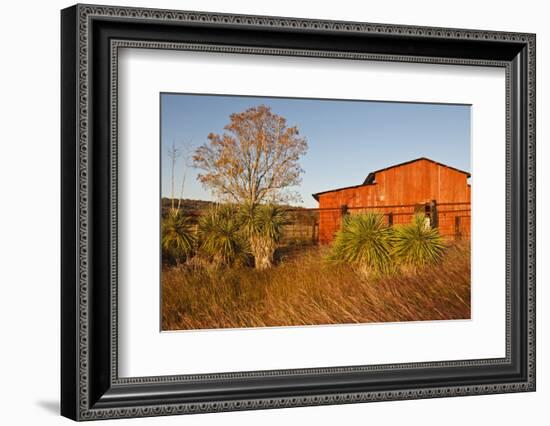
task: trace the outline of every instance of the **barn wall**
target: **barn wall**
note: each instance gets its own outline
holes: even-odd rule
[[[321,210],[319,217],[319,239],[322,244],[332,241],[334,235],[341,225],[341,209],[343,205],[351,208],[350,214],[367,211],[377,211],[385,214],[394,213],[393,224],[409,223],[415,207],[405,207],[399,208],[394,206],[430,203],[434,199],[439,205],[439,227],[442,234],[447,235],[454,235],[457,227],[464,236],[469,235],[469,212],[463,211],[470,209],[469,205],[444,205],[448,203],[461,203],[470,201],[470,187],[467,182],[467,176],[463,173],[445,166],[426,160],[420,160],[415,162],[392,168],[376,173],[375,182],[371,184],[324,193],[319,195],[319,208],[332,210]],[[361,210],[353,210],[354,207],[369,207]]]

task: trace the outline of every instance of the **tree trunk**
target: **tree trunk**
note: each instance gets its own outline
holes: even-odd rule
[[[268,268],[273,265],[273,259],[275,248],[275,243],[269,238],[258,236],[251,236],[250,239],[250,244],[252,253],[254,257],[255,264],[255,268],[259,270],[263,270]]]

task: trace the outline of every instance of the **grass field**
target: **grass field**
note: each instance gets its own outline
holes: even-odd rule
[[[412,272],[403,271],[384,277],[367,277],[354,271],[350,266],[333,264],[325,260],[327,248],[314,246],[291,255],[281,256],[276,266],[265,270],[256,270],[248,267],[217,269],[194,266],[162,267],[162,330],[173,330],[338,324],[463,319],[470,319],[470,244],[466,242],[454,243],[447,248],[442,263]]]

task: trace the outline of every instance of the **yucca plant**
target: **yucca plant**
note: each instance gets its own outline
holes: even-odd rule
[[[255,269],[265,269],[272,266],[274,255],[277,245],[281,238],[284,224],[286,220],[286,212],[282,207],[270,204],[261,205],[245,204],[239,209],[239,219],[242,225],[242,229],[249,243],[250,252],[254,258]]]
[[[370,212],[365,214],[348,215],[344,217],[341,228],[336,235],[331,250],[330,259],[339,262],[352,264],[365,274],[388,272],[392,268],[391,243],[392,229],[386,225],[382,214]]]
[[[219,266],[228,266],[244,262],[246,259],[247,246],[246,241],[241,232],[241,224],[237,216],[237,212],[235,207],[230,205],[217,205],[212,207],[199,219],[198,228],[199,250],[211,260],[214,265]]]
[[[170,209],[167,215],[162,219],[161,230],[161,242],[163,259],[177,264],[189,258],[192,254],[194,246],[194,236],[189,222],[189,218],[182,214],[181,210]]]
[[[410,224],[396,226],[394,230],[393,241],[393,254],[399,263],[408,266],[415,267],[419,267],[440,261],[443,255],[445,246],[444,242],[437,228],[432,228],[424,214],[415,214]]]

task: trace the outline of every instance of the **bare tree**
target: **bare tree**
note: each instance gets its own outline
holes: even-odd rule
[[[171,191],[170,195],[171,199],[171,212],[175,214],[179,213],[183,196],[188,167],[191,165],[191,151],[190,144],[185,144],[182,146],[176,146],[174,139],[171,146],[168,149],[167,154],[171,162]],[[175,206],[176,176],[176,169],[177,161],[180,157],[182,158],[180,190],[178,196],[177,206]]]
[[[174,201],[175,203],[175,172],[176,164],[177,160],[180,155],[180,150],[175,146],[175,142],[173,139],[171,147],[168,148],[167,154],[171,162],[171,190],[170,194],[171,204],[171,211],[174,212],[175,210]]]
[[[229,124],[224,127],[226,131],[221,135],[212,133],[208,135],[208,142],[197,148],[193,157],[194,166],[202,171],[198,176],[201,183],[223,199],[234,202],[255,205],[265,202],[282,203],[300,199],[297,194],[288,189],[300,183],[302,170],[299,164],[299,159],[308,150],[305,138],[300,137],[297,127],[287,127],[286,119],[272,112],[271,108],[263,105],[244,110],[244,112],[231,114]]]

